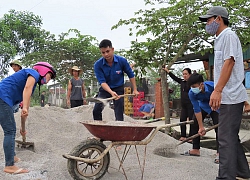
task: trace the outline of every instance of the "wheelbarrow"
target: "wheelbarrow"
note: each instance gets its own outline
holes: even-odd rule
[[[108,169],[110,161],[110,156],[109,152],[111,148],[116,146],[125,145],[125,148],[123,153],[122,158],[120,158],[115,147],[115,151],[120,163],[119,169],[122,168],[123,174],[127,180],[127,177],[125,171],[123,167],[123,163],[130,148],[133,144],[135,146],[140,168],[142,174],[141,179],[143,179],[146,155],[146,145],[150,143],[159,130],[166,128],[185,124],[189,124],[193,123],[193,120],[189,121],[182,122],[157,126],[136,121],[132,122],[116,121],[84,121],[80,122],[86,127],[91,134],[99,139],[87,139],[82,142],[77,146],[68,154],[63,155],[64,158],[68,159],[67,167],[69,172],[73,179],[82,180],[86,180],[99,179],[104,176]],[[143,166],[141,166],[136,146],[138,145],[145,145],[144,157]],[[107,147],[102,141],[112,141]]]

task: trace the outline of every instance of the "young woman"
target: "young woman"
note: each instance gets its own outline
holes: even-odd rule
[[[22,136],[28,132],[23,132],[21,128],[25,126],[25,122],[29,112],[30,98],[37,84],[41,85],[46,84],[52,79],[54,79],[56,75],[56,72],[50,64],[46,62],[37,62],[33,67],[33,69],[29,68],[22,69],[10,76],[4,79],[0,83],[0,124],[4,132],[4,139],[3,146],[5,157],[5,165],[4,172],[12,174],[17,174],[30,172],[26,169],[20,168],[14,165],[20,160],[15,154],[15,143],[16,129],[16,125],[12,108],[14,105],[23,101],[23,106],[21,114],[21,121],[22,127],[20,128],[20,132]]]

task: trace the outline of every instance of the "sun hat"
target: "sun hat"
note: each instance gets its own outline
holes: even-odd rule
[[[18,60],[13,60],[10,64],[10,66],[15,65],[17,65],[21,67],[22,70],[22,66],[20,61]]]
[[[73,66],[73,67],[68,69],[69,73],[73,76],[73,70],[79,71],[79,76],[83,71],[83,70],[79,68],[77,67],[79,66]]]
[[[229,16],[227,9],[226,11],[226,8],[219,6],[214,6],[212,7],[208,10],[206,15],[200,16],[199,17],[200,21],[205,22],[206,22],[208,18],[210,18],[214,16],[220,16],[224,18],[228,19],[228,15]]]

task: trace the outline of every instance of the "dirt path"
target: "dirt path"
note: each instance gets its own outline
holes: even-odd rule
[[[19,167],[26,168],[30,170],[29,174],[13,175],[7,174],[0,170],[0,179],[7,180],[68,180],[72,179],[69,174],[67,168],[67,160],[62,157],[61,155],[69,152],[77,145],[91,135],[83,125],[77,122],[84,120],[92,120],[92,105],[88,106],[84,106],[71,109],[64,109],[56,107],[50,107],[46,108],[36,107],[31,108],[27,124],[27,141],[33,141],[35,144],[35,152],[16,148],[17,156],[21,158],[21,162],[17,163]],[[164,157],[153,154],[153,150],[157,147],[170,144],[177,143],[176,140],[163,133],[158,133],[148,147],[144,179],[166,179],[166,175],[171,179],[192,179],[192,180],[200,178],[206,180],[214,179],[217,172],[218,166],[213,163],[214,150],[202,150],[202,157],[194,158],[180,156],[178,152],[191,148],[191,144],[186,144],[179,147],[176,151],[176,155],[171,158]],[[140,179],[140,171],[133,147],[124,164],[129,179]],[[115,169],[118,168],[118,161],[112,149],[111,154],[111,162],[109,172],[102,178],[107,180],[114,179],[125,179],[123,175]],[[103,119],[110,121],[114,121],[114,111],[106,107],[103,113]],[[210,168],[204,173],[208,175],[204,177],[202,173],[197,175],[195,168],[200,168],[199,162],[202,162],[204,168]],[[17,124],[17,132],[16,139],[22,139],[19,133],[20,121],[20,111],[15,116]],[[0,150],[0,159],[1,157],[0,169],[4,169],[4,153],[1,145]],[[124,121],[133,121],[133,119],[126,116]],[[0,140],[3,141],[3,132],[0,130]],[[139,147],[139,152],[143,152],[143,147]],[[179,173],[186,173],[184,177]]]

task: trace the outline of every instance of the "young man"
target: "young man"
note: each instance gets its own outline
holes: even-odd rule
[[[110,40],[104,39],[99,45],[100,51],[103,57],[96,61],[94,65],[94,70],[96,77],[98,81],[101,86],[99,90],[98,97],[103,98],[116,97],[114,104],[114,108],[115,116],[116,120],[120,121],[124,121],[123,111],[124,113],[124,98],[121,98],[118,96],[124,94],[124,74],[125,72],[128,76],[132,85],[133,90],[133,94],[138,95],[139,93],[137,90],[136,82],[135,79],[134,74],[127,60],[123,57],[114,54],[114,49]],[[102,120],[102,116],[103,104],[101,103],[96,103],[93,110],[93,116],[94,120]]]
[[[220,156],[218,177],[215,179],[236,179],[237,176],[244,178],[250,178],[250,173],[249,166],[242,147],[240,143],[239,135],[238,135],[242,118],[242,115],[244,103],[248,99],[246,90],[242,83],[244,79],[244,71],[242,47],[238,36],[229,27],[228,12],[224,7],[218,6],[214,6],[209,9],[206,15],[198,17],[201,21],[206,22],[206,32],[216,36],[214,43],[214,81],[215,87],[210,99],[210,105],[213,111],[220,108],[218,133],[219,151]],[[205,131],[200,131],[201,134],[205,134]]]
[[[3,146],[5,157],[5,165],[4,172],[12,174],[17,174],[30,172],[27,169],[19,168],[13,164],[21,160],[15,156],[15,145],[16,125],[12,108],[14,104],[19,103],[23,100],[23,106],[21,114],[21,125],[20,132],[22,136],[28,132],[21,130],[24,128],[27,117],[29,112],[30,100],[31,96],[35,89],[37,83],[40,85],[47,84],[50,80],[55,78],[56,72],[50,64],[46,62],[37,62],[33,67],[33,69],[27,68],[28,69],[23,69],[4,79],[0,83],[0,124],[4,132],[4,139]]]
[[[203,125],[203,121],[208,114],[209,114],[213,121],[214,125],[218,124],[218,118],[219,114],[218,111],[212,111],[210,106],[209,105],[210,97],[212,93],[214,90],[214,83],[211,81],[206,81],[204,82],[202,75],[198,74],[199,73],[195,73],[190,76],[188,80],[188,84],[191,88],[188,95],[190,99],[193,106],[195,116],[192,119],[194,120],[194,124],[191,125],[191,136],[195,134],[199,133],[205,130]],[[193,139],[193,149],[185,152],[181,155],[194,156],[200,156],[200,136],[197,136],[199,137]],[[217,155],[214,162],[218,164],[218,143],[217,132],[217,128],[215,129],[216,135]]]
[[[82,70],[76,66],[74,66],[68,70],[72,77],[73,75],[72,79],[69,80],[68,85],[67,100],[67,104],[72,106],[71,107],[71,108],[80,106],[86,103],[84,99],[86,97],[85,90],[84,81],[80,78],[80,74],[82,74],[83,70]]]

